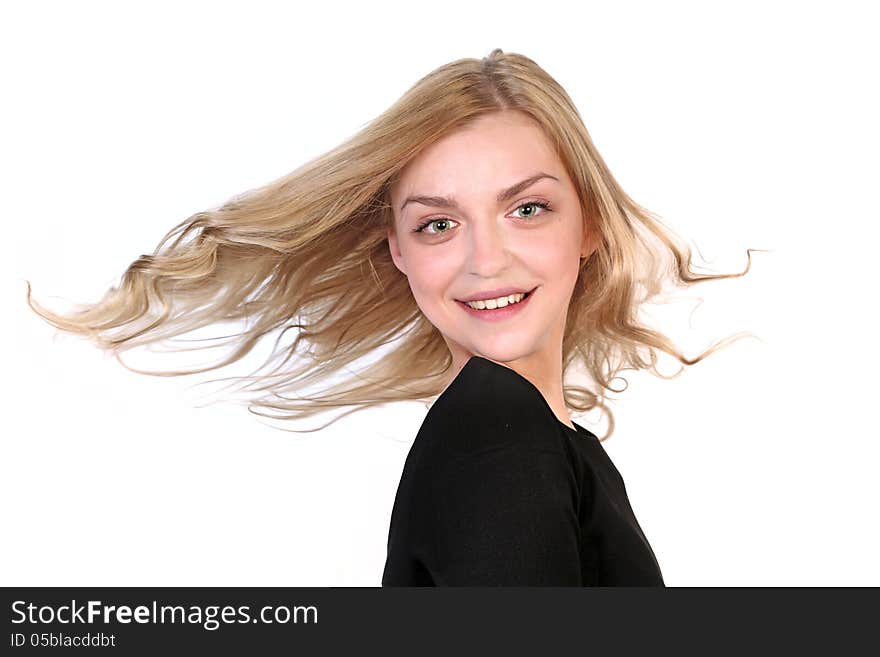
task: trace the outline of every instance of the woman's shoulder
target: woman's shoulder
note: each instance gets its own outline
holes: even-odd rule
[[[474,455],[493,449],[507,449],[564,453],[558,421],[537,388],[515,370],[478,356],[472,356],[430,408],[417,437],[429,451],[454,457]]]

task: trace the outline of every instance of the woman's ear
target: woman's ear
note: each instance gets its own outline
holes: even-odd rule
[[[397,237],[393,227],[389,227],[387,230],[387,241],[392,259],[396,267],[405,275],[407,275],[402,263],[402,257],[400,253]]]
[[[598,248],[600,235],[597,229],[591,226],[584,225],[582,242],[581,243],[580,258],[583,259],[590,257],[593,253]]]

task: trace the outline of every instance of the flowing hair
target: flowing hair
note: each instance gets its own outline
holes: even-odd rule
[[[565,384],[565,405],[581,413],[599,406],[609,418],[608,438],[614,431],[613,415],[603,399],[620,371],[648,369],[658,376],[656,349],[689,366],[744,334],[721,341],[693,359],[686,357],[665,335],[638,322],[639,307],[659,295],[667,281],[679,286],[745,275],[751,266],[750,248],[745,271],[731,274],[697,274],[691,270],[691,249],[656,217],[630,199],[617,183],[597,151],[571,98],[550,75],[526,56],[494,49],[487,57],[454,60],[424,76],[383,113],[342,144],[275,181],[233,197],[218,207],[195,213],[166,233],[152,254],[139,256],[124,272],[120,285],[109,289],[100,300],[63,314],[50,311],[33,301],[27,281],[27,302],[33,311],[59,329],[87,337],[133,372],[161,376],[190,375],[230,365],[247,355],[268,333],[280,331],[268,360],[250,376],[233,377],[249,395],[248,410],[264,417],[293,420],[338,407],[355,407],[330,421],[361,409],[391,402],[417,399],[429,406],[448,384],[452,358],[442,335],[419,310],[405,277],[392,262],[386,232],[395,228],[390,192],[402,169],[428,145],[490,113],[514,109],[530,117],[544,130],[578,192],[586,230],[598,232],[598,248],[582,262],[567,314],[563,348],[563,375],[578,366],[586,370],[598,390]],[[154,372],[131,368],[118,358],[124,350],[172,338],[222,321],[245,322],[243,330],[221,338],[234,350],[217,364],[194,369]],[[351,375],[316,394],[303,395],[303,390],[345,371]],[[356,372],[348,366],[387,345],[383,356]],[[290,328],[297,331],[291,345],[280,348],[279,343]]]

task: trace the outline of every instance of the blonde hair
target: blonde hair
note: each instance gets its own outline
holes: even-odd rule
[[[745,275],[751,266],[750,248],[745,271],[732,274],[697,274],[691,271],[691,249],[657,218],[631,200],[616,182],[593,144],[576,107],[562,87],[530,58],[496,49],[483,59],[463,58],[440,67],[417,81],[399,100],[350,139],[277,180],[235,196],[218,207],[194,214],[168,232],[151,255],[142,255],[126,268],[120,286],[109,289],[100,301],[57,315],[34,302],[27,283],[27,302],[36,313],[61,330],[85,336],[118,358],[121,352],[224,321],[247,321],[248,328],[225,339],[235,349],[221,362],[202,368],[161,372],[131,371],[162,376],[178,376],[214,370],[238,361],[273,330],[282,330],[268,359],[252,376],[232,377],[246,383],[241,390],[271,392],[251,399],[247,407],[287,412],[283,415],[256,414],[288,420],[307,417],[327,409],[354,406],[348,413],[389,402],[436,399],[447,383],[452,359],[442,336],[418,309],[405,276],[393,265],[385,231],[395,228],[389,193],[402,169],[426,147],[487,113],[508,110],[523,112],[543,128],[579,193],[586,230],[599,231],[598,248],[583,261],[570,303],[563,343],[563,373],[576,363],[585,367],[600,392],[577,386],[564,386],[565,404],[582,413],[599,406],[609,417],[608,438],[614,431],[613,414],[604,402],[604,392],[622,369],[656,369],[658,348],[690,366],[738,336],[718,343],[694,359],[686,358],[664,334],[638,323],[638,307],[658,295],[668,280],[679,286]],[[285,397],[338,373],[357,360],[394,341],[393,348],[358,373],[318,395]],[[293,344],[279,350],[279,340],[290,328],[298,331]],[[297,354],[301,342],[308,349]]]

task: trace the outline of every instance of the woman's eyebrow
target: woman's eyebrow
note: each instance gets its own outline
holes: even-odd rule
[[[459,208],[458,204],[454,198],[445,196],[415,195],[411,195],[400,205],[399,212],[402,212],[405,207],[410,203],[418,203],[429,206],[441,208],[455,209]],[[496,199],[500,203],[509,200],[539,180],[545,178],[549,178],[559,182],[558,178],[549,174],[541,172],[523,180],[499,192]]]

